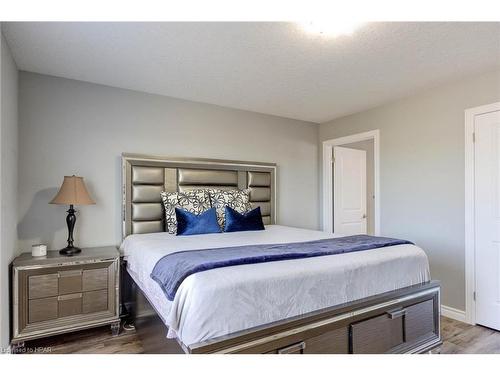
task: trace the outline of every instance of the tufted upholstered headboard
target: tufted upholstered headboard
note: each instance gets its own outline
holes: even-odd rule
[[[253,207],[261,206],[264,224],[274,224],[276,220],[276,164],[252,162],[202,159],[172,158],[123,153],[122,158],[122,178],[123,182],[122,201],[122,210],[123,220],[122,237],[132,234],[160,232],[164,231],[164,211],[160,196],[161,191],[167,191],[171,192],[207,188],[232,189],[250,188],[250,200]]]

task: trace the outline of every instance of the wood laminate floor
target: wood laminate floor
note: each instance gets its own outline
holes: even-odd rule
[[[500,354],[500,332],[481,326],[474,326],[451,319],[443,317],[441,318],[442,326],[442,331],[443,343],[441,350],[441,354]]]
[[[143,349],[141,341],[134,331],[126,331],[122,329],[120,335],[112,337],[109,327],[101,327],[93,329],[42,339],[36,340],[26,344],[26,352],[40,351],[59,354],[64,353],[86,353],[105,354],[116,353],[129,354],[142,353]],[[472,326],[449,318],[441,317],[443,344],[441,348],[441,354],[463,354],[468,353],[487,354],[500,353],[500,332],[479,326]]]

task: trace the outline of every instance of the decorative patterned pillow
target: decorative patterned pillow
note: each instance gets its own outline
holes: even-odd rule
[[[205,190],[191,190],[193,191],[181,192],[162,192],[161,196],[165,209],[166,231],[171,234],[177,234],[177,222],[175,210],[176,207],[181,208],[191,213],[198,215],[205,211],[211,207],[209,193]]]
[[[223,229],[225,225],[225,207],[227,206],[242,214],[252,209],[251,204],[249,200],[250,189],[238,190],[228,190],[212,189],[208,189],[209,194],[212,207],[216,208],[217,217],[219,225]]]
[[[165,231],[171,234],[176,234],[177,228],[177,222],[175,212],[175,208],[178,203],[178,192],[161,192],[161,198],[164,205],[165,211]]]

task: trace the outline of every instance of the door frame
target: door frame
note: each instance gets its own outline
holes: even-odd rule
[[[474,297],[475,289],[475,159],[474,136],[474,120],[476,116],[496,111],[500,111],[500,102],[490,104],[471,108],[465,110],[465,228],[464,232],[465,238],[465,279],[466,283],[465,288],[466,295],[465,296],[465,318],[467,323],[476,325],[476,305]]]
[[[333,233],[333,207],[332,209],[333,181],[332,165],[333,159],[333,147],[338,146],[342,146],[361,141],[369,140],[373,140],[374,144],[374,233],[376,235],[380,235],[380,130],[374,130],[333,139],[326,140],[322,142],[323,146],[323,155],[322,159],[323,167],[323,207],[322,230],[328,232]]]

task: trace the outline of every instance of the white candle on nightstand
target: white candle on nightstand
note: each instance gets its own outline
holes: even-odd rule
[[[36,257],[45,256],[46,256],[47,252],[47,246],[43,244],[35,244],[37,245],[32,245],[32,256]]]

